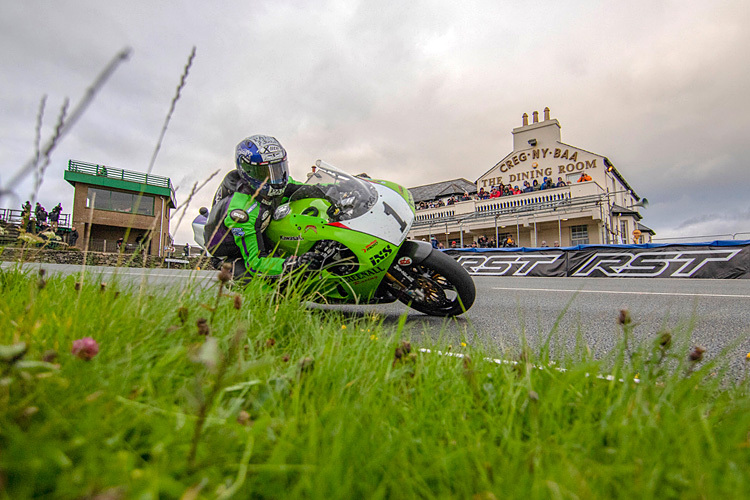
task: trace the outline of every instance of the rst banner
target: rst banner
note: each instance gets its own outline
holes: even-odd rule
[[[711,243],[624,245],[608,245],[604,246],[584,245],[575,247],[532,249],[527,248],[505,249],[476,249],[446,250],[445,252],[455,258],[471,275],[480,276],[582,277],[625,277],[731,279],[750,278],[750,241],[716,241]]]

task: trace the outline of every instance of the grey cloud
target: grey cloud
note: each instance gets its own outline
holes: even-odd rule
[[[178,199],[218,167],[224,173],[233,167],[233,146],[245,135],[261,132],[276,135],[288,148],[294,177],[301,177],[319,156],[346,169],[395,180],[409,186],[461,176],[474,180],[512,150],[511,129],[520,125],[520,114],[549,106],[562,126],[563,141],[609,157],[639,194],[652,200],[643,221],[661,235],[703,229],[713,220],[748,227],[746,220],[724,216],[746,208],[745,186],[750,183],[744,149],[750,121],[746,89],[750,83],[750,63],[738,56],[750,45],[750,13],[742,0],[718,4],[688,3],[675,10],[668,5],[640,0],[635,3],[559,2],[542,6],[484,1],[462,4],[444,1],[384,5],[366,1],[311,4],[296,1],[175,5],[137,2],[122,6],[79,0],[57,5],[53,17],[46,2],[33,0],[0,5],[0,101],[5,119],[0,123],[0,181],[33,152],[34,119],[41,95],[49,94],[46,134],[65,95],[76,101],[110,57],[125,45],[133,47],[133,58],[119,69],[63,144],[56,151],[40,196],[44,205],[72,199],[72,189],[61,178],[68,158],[109,163],[116,167],[145,170],[190,48],[197,45],[197,55],[155,167],[155,173],[169,176],[179,188]],[[218,180],[197,197],[196,203],[207,204]],[[190,238],[186,224],[175,234],[178,242]],[[31,192],[28,182],[18,191]]]

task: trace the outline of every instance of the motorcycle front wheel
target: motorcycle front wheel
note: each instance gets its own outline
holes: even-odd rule
[[[434,250],[419,264],[414,263],[404,266],[397,264],[392,268],[390,292],[406,305],[420,312],[435,316],[456,316],[466,311],[472,306],[475,299],[476,291],[473,280],[466,270],[451,257],[440,251]]]

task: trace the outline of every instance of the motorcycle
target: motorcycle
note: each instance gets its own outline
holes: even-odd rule
[[[437,316],[457,316],[468,310],[475,300],[476,291],[471,275],[451,257],[424,241],[407,240],[407,236],[415,218],[414,200],[407,188],[391,182],[350,175],[318,159],[314,171],[303,185],[284,203],[277,207],[264,234],[276,247],[274,254],[286,256],[315,252],[322,257],[323,266],[307,280],[305,285],[317,293],[310,294],[312,300],[325,303],[358,304],[390,303],[397,300],[422,313]]]

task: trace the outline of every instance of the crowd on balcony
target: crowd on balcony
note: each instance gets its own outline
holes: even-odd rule
[[[556,183],[551,177],[544,177],[541,183],[535,178],[532,183],[524,181],[523,186],[507,184],[500,184],[492,187],[488,190],[482,186],[475,195],[470,195],[466,192],[461,196],[451,196],[445,200],[441,199],[419,202],[416,207],[419,210],[433,208],[437,208],[454,204],[461,201],[480,200],[485,200],[528,193],[555,188],[566,187],[572,183],[564,180],[559,176]],[[583,173],[577,182],[591,181],[591,177]]]

